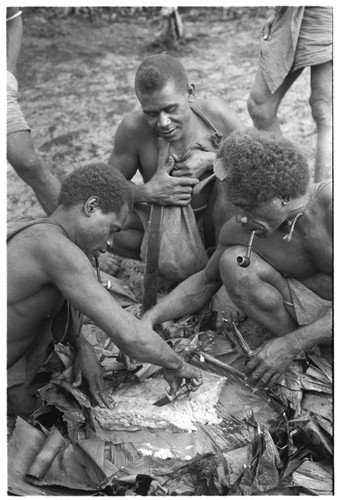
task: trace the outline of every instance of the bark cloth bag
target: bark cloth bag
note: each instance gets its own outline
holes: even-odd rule
[[[188,277],[204,268],[208,262],[208,258],[201,238],[198,230],[193,210],[190,204],[182,207],[176,206],[161,206],[152,204],[149,223],[145,231],[141,251],[142,256],[145,256],[145,263],[151,258],[151,245],[149,236],[154,220],[159,221],[157,228],[159,227],[156,238],[159,244],[158,269],[160,276],[173,283],[181,282]],[[160,146],[158,158],[158,169],[162,168],[166,164],[169,157],[169,151],[170,145],[165,141],[160,141]],[[152,242],[157,243],[152,238]]]

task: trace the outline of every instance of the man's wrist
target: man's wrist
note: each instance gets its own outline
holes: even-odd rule
[[[308,349],[307,348],[306,344],[301,337],[297,331],[293,332],[286,338],[287,342],[287,346],[288,350],[292,353],[293,357],[294,357],[299,354],[299,353],[304,352]]]
[[[133,190],[133,195],[134,203],[151,203],[152,201],[152,195],[151,190],[148,185],[148,183],[144,184],[140,184],[134,185]]]
[[[184,366],[185,362],[184,358],[180,356],[175,367],[164,367],[164,368],[169,374],[173,375],[178,374],[178,373],[182,368]]]

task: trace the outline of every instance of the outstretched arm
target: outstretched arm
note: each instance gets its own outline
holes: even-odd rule
[[[175,288],[171,293],[166,296],[155,306],[144,314],[142,321],[149,325],[154,326],[165,321],[181,317],[186,314],[190,314],[202,308],[219,289],[222,284],[219,271],[219,262],[223,249],[220,245],[208,263],[205,269],[189,277]]]
[[[127,312],[119,305],[96,279],[90,262],[80,249],[65,238],[59,238],[56,244],[54,238],[49,242],[44,242],[42,246],[38,245],[41,264],[51,283],[56,285],[65,298],[79,311],[92,319],[112,340],[119,348],[133,359],[158,365],[174,371],[171,384],[176,386],[182,378],[199,379],[201,371],[185,363],[181,364],[181,358],[158,334]]]

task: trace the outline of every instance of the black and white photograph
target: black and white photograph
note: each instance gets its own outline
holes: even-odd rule
[[[7,206],[5,287],[7,339],[3,349],[7,367],[4,376],[4,447],[7,469],[2,494],[9,496],[180,496],[334,496],[333,189],[333,3],[306,5],[212,4],[124,5],[102,4],[70,6],[46,2],[42,5],[2,6],[6,17],[6,64],[7,68],[5,213]]]

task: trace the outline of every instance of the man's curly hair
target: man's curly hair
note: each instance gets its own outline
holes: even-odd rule
[[[221,159],[227,173],[225,180],[228,193],[239,193],[256,202],[265,202],[275,198],[296,198],[305,194],[309,181],[309,170],[306,160],[295,144],[283,138],[278,138],[273,134],[250,128],[242,131],[235,131],[222,141],[217,156]]]
[[[156,90],[160,90],[169,82],[174,82],[177,90],[182,93],[187,92],[188,84],[188,78],[185,68],[177,58],[168,54],[157,54],[148,57],[141,63],[137,70],[135,77],[135,84],[136,94],[138,90],[145,92]]]
[[[115,168],[104,163],[95,163],[80,167],[67,176],[62,184],[59,197],[59,204],[65,207],[69,207],[74,206],[80,203],[85,203],[91,196],[97,196],[99,200],[99,207],[103,213],[113,212],[119,214],[123,206],[126,202],[131,210],[133,205],[131,189],[125,177]]]

